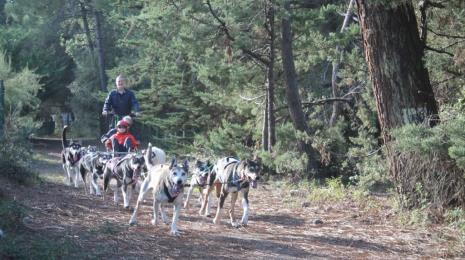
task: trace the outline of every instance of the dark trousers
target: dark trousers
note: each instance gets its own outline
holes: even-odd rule
[[[128,138],[125,139],[123,143],[124,144],[119,144],[117,140],[113,138],[112,141],[113,152],[128,152],[133,145],[130,139]]]

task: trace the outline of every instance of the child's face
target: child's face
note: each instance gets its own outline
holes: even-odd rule
[[[117,129],[118,132],[121,133],[125,133],[127,130],[128,129],[124,126],[118,126]]]

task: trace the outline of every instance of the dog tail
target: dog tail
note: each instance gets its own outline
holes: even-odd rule
[[[68,145],[66,137],[66,132],[68,128],[68,127],[69,126],[65,125],[62,132],[62,145],[64,150]]]
[[[148,147],[146,151],[146,153],[144,157],[145,157],[145,160],[149,169],[153,167],[155,165],[152,162],[152,144],[150,143],[148,143]]]

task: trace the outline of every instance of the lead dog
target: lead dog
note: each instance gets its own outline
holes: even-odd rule
[[[78,180],[79,176],[78,163],[81,159],[83,150],[81,144],[74,142],[68,143],[66,136],[66,133],[69,126],[65,125],[62,132],[62,145],[63,149],[61,154],[62,160],[62,164],[65,174],[65,183],[69,186],[73,184],[73,177],[74,179],[74,186],[78,189]]]
[[[98,152],[93,150],[83,156],[80,161],[79,168],[81,174],[82,180],[83,178],[85,185],[88,176],[90,177],[89,188],[89,194],[94,194],[100,196],[101,194],[97,181],[98,179],[103,177],[103,174],[106,163],[111,159],[111,154],[102,152]]]
[[[235,203],[240,192],[242,199],[243,213],[241,221],[241,225],[247,225],[249,212],[249,202],[248,197],[250,185],[253,189],[257,187],[257,183],[261,169],[260,163],[259,161],[251,160],[239,161],[231,157],[227,157],[218,160],[212,172],[213,184],[208,187],[202,202],[202,206],[200,213],[204,212],[207,202],[209,193],[210,193],[214,186],[216,190],[216,194],[219,198],[217,210],[213,223],[219,225],[221,217],[221,212],[226,198],[231,192],[231,208],[229,212],[230,222],[233,227],[237,227],[240,225],[235,221],[234,212]]]
[[[121,158],[115,157],[107,162],[104,171],[103,175],[104,181],[104,191],[106,192],[108,188],[110,180],[113,178],[115,178],[117,182],[117,188],[121,188],[123,196],[124,204],[124,208],[129,208],[129,203],[133,193],[142,169],[145,163],[144,157],[140,154],[129,154]],[[114,192],[114,201],[116,205],[119,201],[118,192],[116,189]],[[128,187],[131,187],[131,193],[128,192]]]
[[[203,190],[207,185],[208,176],[209,176],[213,166],[209,160],[205,161],[206,162],[198,160],[197,160],[194,168],[190,184],[190,188],[188,190],[185,202],[184,203],[184,209],[188,208],[189,204],[189,200],[193,190],[196,186],[199,190],[200,194],[200,198],[202,198]],[[210,197],[208,201],[206,216],[210,214]]]
[[[145,179],[141,187],[138,199],[133,213],[129,222],[130,226],[137,223],[137,214],[140,204],[143,200],[145,194],[151,189],[153,189],[153,218],[151,222],[155,226],[158,221],[158,214],[160,210],[163,223],[167,223],[166,215],[163,209],[163,204],[168,203],[174,203],[173,216],[170,233],[173,235],[179,235],[177,228],[177,223],[179,216],[180,209],[182,205],[183,197],[183,191],[184,185],[187,179],[188,169],[188,162],[186,159],[182,166],[177,165],[176,158],[173,158],[170,165],[162,164],[164,165],[151,165],[150,161],[148,162],[149,168],[148,176]]]

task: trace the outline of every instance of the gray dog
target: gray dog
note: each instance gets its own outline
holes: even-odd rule
[[[204,196],[200,212],[201,216],[205,209],[208,201],[208,196],[214,186],[216,189],[216,194],[219,199],[216,215],[213,221],[216,225],[220,225],[221,213],[226,198],[231,192],[231,208],[229,212],[231,225],[238,228],[239,224],[235,222],[234,211],[235,203],[240,192],[242,199],[243,213],[241,221],[241,225],[247,225],[249,212],[249,202],[248,197],[250,185],[253,189],[257,187],[257,183],[261,169],[261,163],[257,160],[251,160],[239,161],[231,157],[227,157],[218,160],[212,171],[210,178],[213,179],[212,184],[208,188]]]
[[[79,168],[83,180],[85,183],[88,175],[90,177],[89,188],[89,193],[94,195],[94,193],[100,197],[101,193],[97,181],[98,179],[103,177],[103,174],[106,163],[111,159],[111,154],[107,153],[94,151],[90,151],[81,158]]]
[[[117,182],[117,188],[121,188],[123,195],[124,204],[124,208],[129,208],[129,203],[145,162],[144,157],[140,154],[129,154],[122,158],[114,158],[109,161],[106,164],[103,177],[104,179],[104,191],[107,191],[111,178],[115,178]],[[117,189],[114,192],[114,201],[116,205],[119,199]],[[128,192],[128,187],[131,187],[131,193]]]

